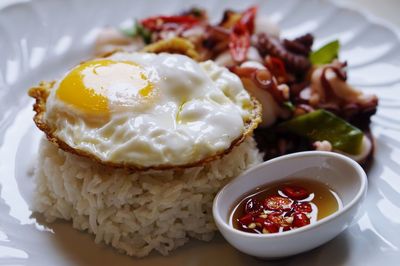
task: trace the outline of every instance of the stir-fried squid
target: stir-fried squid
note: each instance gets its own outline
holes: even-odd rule
[[[255,135],[259,147],[265,154],[265,159],[292,152],[312,149],[334,151],[345,153],[346,147],[337,150],[333,137],[325,134],[317,134],[321,139],[314,139],[307,137],[307,130],[311,131],[316,130],[310,120],[302,135],[295,131],[280,126],[291,121],[298,123],[305,119],[295,120],[299,117],[323,110],[328,111],[336,121],[331,127],[343,128],[348,125],[359,133],[357,141],[359,150],[357,154],[347,154],[362,163],[371,156],[373,148],[369,132],[370,117],[376,112],[378,101],[375,95],[367,95],[347,83],[346,64],[338,59],[340,43],[336,40],[317,50],[313,48],[314,36],[308,33],[293,39],[281,39],[278,26],[273,23],[265,16],[258,15],[258,8],[254,6],[240,12],[229,10],[225,11],[220,22],[214,24],[210,22],[206,10],[193,8],[176,15],[166,16],[154,16],[137,21],[132,29],[125,29],[123,34],[107,29],[100,35],[96,49],[100,53],[110,50],[110,47],[127,50],[140,50],[158,53],[164,52],[185,54],[199,61],[212,60],[224,66],[241,78],[245,88],[260,101],[263,107],[263,120],[262,127],[256,130]],[[325,119],[319,112],[312,116],[315,120]],[[348,139],[347,132],[341,131],[342,139]]]

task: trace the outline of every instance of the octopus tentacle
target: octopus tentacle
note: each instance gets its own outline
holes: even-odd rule
[[[262,56],[270,55],[275,56],[283,60],[288,68],[297,73],[302,73],[307,72],[311,65],[310,61],[306,56],[294,53],[290,51],[282,44],[278,38],[272,37],[262,33],[257,35],[257,39],[256,46]]]

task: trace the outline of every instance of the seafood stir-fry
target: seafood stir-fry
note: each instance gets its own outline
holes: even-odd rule
[[[313,48],[314,36],[308,33],[293,39],[287,39],[280,36],[279,27],[270,21],[268,17],[257,14],[258,8],[254,6],[241,12],[226,10],[218,24],[211,23],[205,10],[196,7],[176,15],[163,15],[137,20],[131,28],[121,29],[106,28],[100,34],[96,43],[96,55],[107,54],[116,50],[141,51],[159,53],[163,52],[184,54],[198,61],[212,60],[226,67],[241,79],[245,87],[263,105],[263,123],[254,133],[259,149],[263,151],[266,159],[293,152],[313,149],[339,152],[347,155],[363,164],[372,156],[373,144],[369,130],[370,118],[376,111],[378,100],[375,95],[368,95],[347,83],[346,63],[339,59],[340,42],[335,40],[317,49]]]

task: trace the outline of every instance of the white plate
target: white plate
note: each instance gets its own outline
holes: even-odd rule
[[[34,1],[22,1],[0,10],[0,249],[0,264],[13,265],[103,265],[107,264],[124,265],[178,264],[191,265],[236,265],[263,264],[263,262],[244,255],[233,249],[219,235],[210,243],[193,241],[166,257],[156,254],[140,260],[119,254],[109,247],[94,244],[92,236],[76,231],[67,223],[60,222],[47,226],[42,224],[32,217],[28,207],[33,191],[32,178],[27,174],[37,151],[38,140],[41,135],[32,122],[32,100],[26,96],[27,89],[42,80],[54,79],[76,63],[90,56],[92,43],[99,28],[105,25],[121,25],[134,16],[141,18],[152,14],[171,13],[193,5],[194,0],[158,1],[64,1],[38,0]],[[371,21],[357,11],[337,7],[326,1],[277,0],[259,1],[246,1],[246,6],[254,2],[260,4],[260,14],[268,15],[281,26],[284,36],[292,37],[311,31],[316,37],[316,47],[336,37],[342,41],[342,58],[349,61],[350,82],[360,88],[377,94],[380,98],[378,113],[373,117],[372,130],[377,142],[374,163],[368,173],[370,184],[364,214],[357,224],[327,244],[310,252],[280,261],[275,263],[296,264],[375,265],[382,260],[387,264],[398,264],[400,243],[400,181],[399,174],[400,143],[399,139],[400,119],[400,39],[392,30]],[[208,8],[212,18],[219,18],[226,7],[241,9],[245,7],[242,0],[225,2],[209,0],[202,0],[200,5]]]

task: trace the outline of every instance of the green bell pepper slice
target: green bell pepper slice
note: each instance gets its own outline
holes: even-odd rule
[[[335,58],[338,58],[340,48],[340,44],[338,40],[335,40],[325,45],[317,50],[312,52],[309,56],[310,62],[314,65],[322,65],[331,63]]]
[[[312,141],[321,141],[325,140],[329,141],[334,149],[350,154],[355,155],[361,152],[363,136],[363,132],[349,123],[326,110],[320,109],[291,119],[280,124],[279,127],[301,136],[309,139]]]

